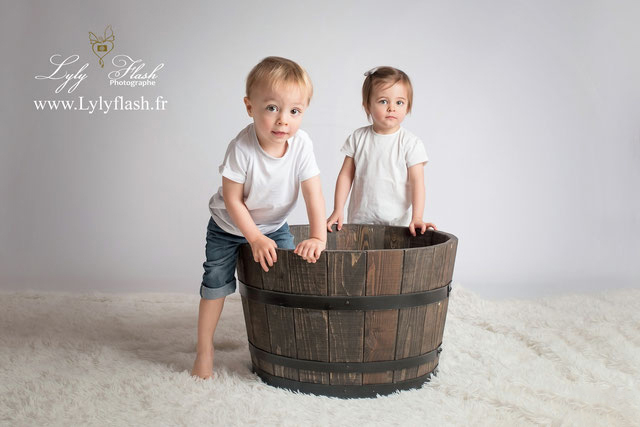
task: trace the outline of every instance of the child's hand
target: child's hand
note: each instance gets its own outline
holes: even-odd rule
[[[262,234],[254,240],[249,242],[251,246],[253,257],[255,262],[259,262],[265,272],[269,271],[267,264],[270,268],[277,260],[277,255],[276,251],[277,245],[275,241]]]
[[[305,260],[310,263],[315,263],[320,256],[321,252],[325,249],[326,243],[316,238],[312,238],[305,240],[298,244],[294,251],[294,253],[300,256]]]
[[[423,235],[427,228],[432,228],[437,231],[435,224],[431,223],[426,223],[420,218],[413,218],[409,226],[409,229],[412,235],[412,236],[416,236],[416,230],[420,230]]]
[[[343,212],[338,212],[334,210],[330,217],[327,220],[327,230],[332,233],[332,225],[336,223],[337,221],[337,231],[341,230],[343,223],[344,216]]]

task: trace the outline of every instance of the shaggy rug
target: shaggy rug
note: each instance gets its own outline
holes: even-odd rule
[[[166,294],[112,294],[0,293],[0,424],[13,426],[34,425],[272,425],[277,426],[352,425],[464,425],[511,426],[534,425],[617,426],[640,425],[640,290],[625,290],[596,294],[550,297],[545,299],[488,301],[459,286],[451,294],[438,376],[419,390],[405,391],[384,397],[350,400],[304,395],[264,385],[251,371],[240,299],[237,294],[228,298],[216,337],[215,380],[196,380],[189,375],[194,358],[198,295]]]

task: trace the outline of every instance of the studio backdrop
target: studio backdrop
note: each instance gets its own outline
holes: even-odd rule
[[[199,292],[210,197],[222,183],[218,170],[229,142],[249,121],[243,102],[245,79],[252,66],[270,54],[294,59],[309,72],[316,91],[301,125],[313,139],[328,214],[332,210],[335,180],[343,159],[340,148],[351,131],[367,124],[360,97],[363,73],[375,66],[390,65],[404,70],[413,81],[415,106],[403,125],[424,140],[429,160],[425,168],[426,204],[424,219],[459,237],[454,283],[491,297],[532,295],[634,286],[640,284],[640,199],[637,194],[640,181],[640,5],[633,1],[490,1],[320,2],[173,2],[165,1],[57,2],[1,0],[2,65],[0,127],[0,289],[87,292]],[[289,223],[307,222],[302,197]]]

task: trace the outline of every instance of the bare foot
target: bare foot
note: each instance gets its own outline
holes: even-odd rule
[[[191,374],[192,376],[196,376],[203,379],[208,379],[212,378],[213,374],[213,348],[210,352],[198,353],[197,354]]]

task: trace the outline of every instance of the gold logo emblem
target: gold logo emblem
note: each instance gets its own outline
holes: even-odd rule
[[[104,37],[98,37],[93,33],[89,31],[90,38],[90,42],[92,46],[92,50],[99,59],[99,63],[103,69],[104,63],[103,59],[114,47],[114,42],[113,44],[115,38],[112,30],[111,25],[106,27],[104,33]]]

